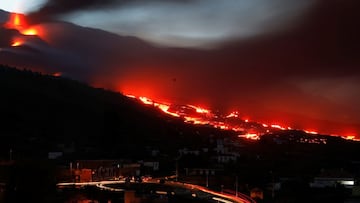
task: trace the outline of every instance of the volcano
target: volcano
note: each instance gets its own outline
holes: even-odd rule
[[[242,121],[253,121],[264,127],[264,125],[282,129],[300,129],[315,133],[340,135],[351,138],[357,136],[360,129],[359,107],[355,104],[359,99],[358,63],[354,54],[344,54],[351,51],[347,46],[338,47],[324,46],[329,43],[340,42],[336,36],[330,35],[322,40],[317,40],[316,36],[321,36],[326,32],[333,33],[338,27],[325,27],[324,31],[319,30],[316,35],[308,34],[316,25],[323,22],[322,17],[315,21],[305,21],[293,30],[249,40],[232,42],[210,50],[163,47],[149,43],[136,37],[122,36],[97,29],[83,27],[70,23],[58,21],[40,22],[34,25],[29,25],[25,15],[1,12],[0,20],[2,19],[0,59],[1,63],[53,75],[62,76],[85,82],[93,86],[109,89],[125,94],[157,101],[162,111],[176,115],[202,107],[224,118],[234,112],[240,112],[239,116]],[[209,122],[197,118],[189,117],[187,122],[209,124]],[[326,12],[309,14],[309,19],[317,15],[328,16]],[[215,127],[224,128],[223,121],[216,121]],[[346,14],[341,13],[339,23],[348,18]],[[323,11],[334,9],[320,6]],[[248,131],[249,136],[254,133]],[[345,26],[346,30],[352,28]]]

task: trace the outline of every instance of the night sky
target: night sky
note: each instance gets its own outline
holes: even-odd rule
[[[48,73],[60,72],[65,76],[84,81],[95,86],[104,87],[130,94],[141,95],[156,99],[181,103],[190,103],[227,112],[237,110],[244,116],[252,120],[285,125],[297,128],[334,134],[353,135],[360,135],[360,12],[360,0],[221,0],[153,0],[91,0],[69,1],[58,0],[34,1],[26,4],[20,1],[0,2],[0,8],[9,11],[25,12],[30,23],[38,32],[38,36],[24,36],[5,28],[0,29],[0,62],[21,67],[26,67]],[[25,42],[22,47],[10,47],[11,41],[20,35]],[[5,23],[8,17],[8,13],[0,12],[0,21]]]

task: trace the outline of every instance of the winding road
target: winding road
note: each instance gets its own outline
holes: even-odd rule
[[[202,186],[191,184],[172,181],[167,181],[164,183],[160,183],[159,179],[154,179],[149,181],[143,182],[143,184],[161,184],[169,186],[174,188],[185,189],[186,192],[191,194],[194,198],[205,199],[210,202],[234,203],[257,203],[248,196],[240,193],[236,196],[230,194],[226,194],[219,192],[214,191]],[[58,183],[56,187],[68,187],[95,186],[102,190],[112,191],[117,192],[121,192],[125,191],[124,189],[112,187],[110,186],[115,185],[124,184],[126,180],[115,180],[113,181],[103,181],[93,182],[71,183]],[[178,191],[174,191],[176,192],[171,192],[171,194],[175,195],[175,193],[182,193]],[[162,192],[165,193],[167,192]]]

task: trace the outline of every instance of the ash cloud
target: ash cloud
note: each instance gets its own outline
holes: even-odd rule
[[[0,9],[0,24],[2,24],[6,22],[9,17],[8,13],[7,12]]]
[[[124,92],[164,99],[171,98],[170,100],[201,104],[230,110],[235,107],[239,107],[239,111],[251,116],[255,119],[280,121],[293,125],[301,123],[299,127],[311,126],[315,129],[327,132],[335,130],[333,126],[340,126],[346,123],[348,131],[360,131],[360,109],[357,104],[360,100],[360,54],[359,27],[356,19],[360,19],[357,9],[360,5],[358,1],[354,0],[340,1],[332,0],[330,1],[319,1],[313,9],[307,13],[300,23],[287,30],[269,35],[253,38],[249,40],[231,41],[219,48],[211,50],[174,49],[170,48],[151,48],[136,56],[136,52],[133,53],[136,60],[123,66],[119,74],[103,77],[114,81],[109,84],[103,83],[114,89],[118,89]],[[337,121],[338,125],[325,125],[329,123]],[[118,62],[119,67],[124,62]],[[117,70],[116,66],[111,68]]]
[[[17,34],[18,34],[18,32],[14,30],[10,30],[6,29],[0,27],[1,38],[0,39],[0,47],[10,46],[8,45],[12,43],[13,36]]]
[[[120,6],[132,3],[142,3],[146,2],[147,3],[151,2],[166,1],[164,0],[154,0],[150,1],[142,0],[78,0],[74,1],[62,0],[48,0],[43,6],[36,11],[29,14],[30,18],[32,19],[33,23],[36,23],[55,20],[59,16],[74,12],[84,10],[93,10],[104,9],[109,8],[115,6]],[[182,3],[196,0],[172,0],[169,2],[177,2]]]
[[[244,0],[234,1],[223,1],[220,3],[216,0],[199,0],[186,3],[179,3],[179,1],[137,1],[119,6],[115,5],[105,11],[101,9],[75,12],[71,14],[63,16],[64,20],[89,27],[95,27],[122,35],[127,35],[136,36],[164,46],[207,48],[212,48],[226,41],[244,39],[285,29],[297,20],[305,12],[313,5],[315,1],[306,0],[302,1],[290,0],[260,0],[248,1]]]
[[[116,2],[116,0],[82,0],[76,1],[56,0],[49,0],[37,11],[30,14],[29,13],[30,18],[34,21],[51,20],[52,18],[62,14],[64,14],[84,9],[104,7]]]

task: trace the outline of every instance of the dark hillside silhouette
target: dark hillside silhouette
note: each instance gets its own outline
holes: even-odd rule
[[[82,83],[69,79],[23,70],[2,66],[0,66],[0,90],[1,94],[0,105],[0,115],[2,122],[0,130],[1,140],[1,156],[6,157],[9,149],[13,149],[14,155],[19,158],[36,157],[46,157],[48,152],[58,150],[59,145],[74,146],[75,150],[74,156],[81,158],[100,158],[123,157],[135,152],[141,155],[145,146],[156,146],[165,151],[190,144],[197,145],[206,144],[207,137],[200,134],[232,134],[232,132],[226,132],[206,127],[195,127],[183,123],[181,119],[177,119],[164,114],[153,108],[144,106],[135,101],[115,92],[90,87]],[[171,141],[171,145],[165,144]]]

